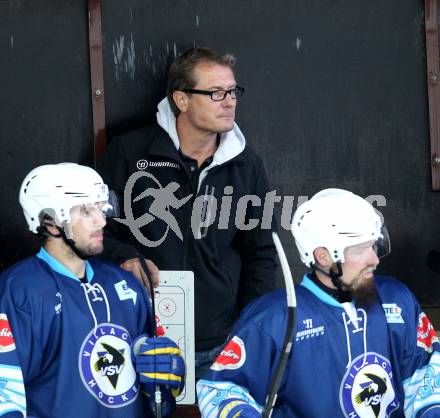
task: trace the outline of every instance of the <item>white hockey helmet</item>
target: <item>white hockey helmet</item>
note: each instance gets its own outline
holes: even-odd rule
[[[91,168],[73,163],[60,163],[40,166],[34,169],[25,177],[20,189],[19,200],[31,232],[37,233],[44,214],[48,214],[59,227],[63,227],[70,222],[70,209],[76,205],[103,203],[102,212],[106,215],[111,215],[113,207],[108,204],[109,196],[108,188],[98,173]]]
[[[322,190],[300,206],[294,214],[291,227],[294,238],[303,263],[310,267],[315,263],[313,252],[316,248],[323,247],[329,251],[334,262],[344,262],[344,250],[348,247],[373,240],[376,241],[375,248],[378,257],[382,257],[390,252],[390,243],[388,234],[380,216],[368,201],[346,190],[332,188]]]

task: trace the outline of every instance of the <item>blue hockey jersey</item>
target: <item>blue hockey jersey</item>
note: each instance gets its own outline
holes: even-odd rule
[[[69,271],[42,248],[38,254],[15,265],[1,275],[0,286],[0,416],[19,410],[24,416],[60,418],[123,418],[127,417],[142,418],[150,416],[142,396],[139,392],[139,382],[131,359],[131,344],[134,338],[145,332],[150,308],[148,297],[144,289],[131,274],[111,264],[92,259],[86,263],[86,276],[88,283],[82,283]]]
[[[279,418],[300,418],[347,417],[352,418],[419,417],[421,411],[431,410],[429,417],[440,416],[440,345],[433,327],[408,288],[395,279],[375,276],[375,280],[380,302],[366,308],[360,308],[351,303],[340,304],[305,276],[300,285],[296,286],[297,298],[296,332],[292,352],[288,361],[273,416]],[[219,404],[226,399],[241,399],[259,411],[263,409],[275,369],[278,364],[284,339],[287,316],[285,291],[279,290],[257,300],[246,308],[224,348],[204,380],[198,381],[197,390],[202,417],[219,417]]]

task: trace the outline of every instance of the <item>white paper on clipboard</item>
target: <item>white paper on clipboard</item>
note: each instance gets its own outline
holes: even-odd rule
[[[194,360],[195,350],[194,309],[194,275],[192,271],[164,271],[160,270],[160,278],[159,287],[155,288],[155,310],[158,321],[166,336],[174,341],[180,348],[186,364],[186,379],[185,388],[176,400],[178,404],[195,404],[195,364]],[[162,331],[159,327],[158,334]]]

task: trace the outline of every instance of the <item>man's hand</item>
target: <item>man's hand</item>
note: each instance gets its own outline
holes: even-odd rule
[[[142,285],[143,284],[145,286],[151,297],[151,290],[149,281],[147,276],[142,268],[141,264],[138,257],[127,260],[120,265],[121,268],[130,272],[136,276]],[[159,283],[159,270],[155,263],[150,260],[145,260],[153,283],[153,287],[158,287]]]
[[[133,348],[135,356],[135,367],[140,376],[140,382],[154,391],[156,385],[166,386],[170,388],[173,395],[178,396],[184,386],[185,366],[180,349],[173,341],[166,337],[149,338],[144,335],[137,338],[134,343]]]

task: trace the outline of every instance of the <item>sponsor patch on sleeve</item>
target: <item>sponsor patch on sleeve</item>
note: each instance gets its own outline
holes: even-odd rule
[[[246,351],[244,343],[238,336],[234,336],[225,347],[210,368],[212,370],[219,371],[227,369],[232,370],[240,368],[244,363],[246,359]]]
[[[432,345],[439,342],[436,331],[435,330],[426,314],[422,311],[419,315],[417,333],[417,346],[422,348],[428,352],[434,351]]]
[[[0,313],[0,353],[9,352],[15,350],[15,342],[12,333],[11,328],[8,321],[7,315],[3,313]]]
[[[401,314],[402,314],[402,310],[397,304],[393,303],[388,303],[390,304],[382,304],[383,309],[388,323],[402,324],[405,322],[404,321]]]
[[[124,280],[114,284],[114,286],[119,297],[120,301],[127,300],[132,300],[134,305],[136,305],[137,295],[135,291],[129,287],[126,281]]]

